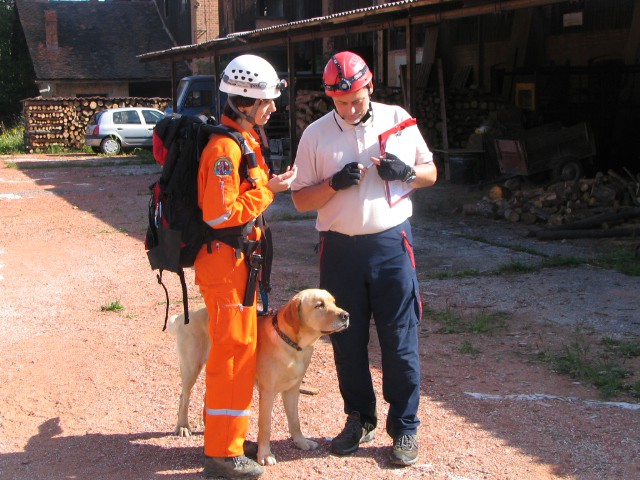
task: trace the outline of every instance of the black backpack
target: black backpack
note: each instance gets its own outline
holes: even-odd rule
[[[187,288],[183,268],[192,267],[202,245],[207,244],[211,252],[211,242],[215,240],[224,242],[243,252],[248,260],[258,252],[262,267],[259,282],[260,292],[264,311],[268,308],[268,298],[272,251],[271,234],[262,216],[257,220],[264,233],[262,242],[251,242],[246,239],[255,222],[251,222],[242,226],[214,230],[203,221],[202,212],[198,205],[198,173],[200,156],[212,134],[228,135],[237,142],[243,154],[239,173],[242,179],[250,178],[247,170],[258,165],[255,154],[248,146],[242,134],[229,127],[206,122],[197,116],[175,115],[158,121],[153,133],[153,150],[156,161],[163,166],[160,178],[149,187],[151,191],[148,213],[148,225],[145,243],[148,259],[153,270],[159,270],[157,281],[164,288],[166,299],[164,330],[166,329],[169,310],[169,297],[167,289],[161,280],[163,271],[168,270],[177,274],[181,281],[185,323],[189,322]],[[253,299],[253,293],[249,291],[245,297]],[[255,270],[255,261],[250,266]]]

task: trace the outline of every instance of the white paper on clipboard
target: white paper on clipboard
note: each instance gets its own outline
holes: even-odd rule
[[[411,166],[415,166],[415,152],[416,148],[415,143],[407,139],[407,135],[403,135],[403,130],[409,127],[415,126],[417,122],[416,118],[410,118],[398,124],[379,135],[380,150],[382,155],[388,152],[393,154],[404,162]],[[388,204],[392,207],[411,194],[416,189],[403,182],[397,181],[389,182],[385,180],[385,194]]]

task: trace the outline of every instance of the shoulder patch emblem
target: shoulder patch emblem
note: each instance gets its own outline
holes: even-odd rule
[[[214,163],[213,170],[215,175],[221,177],[225,177],[230,175],[233,171],[233,163],[229,159],[225,157],[221,157]]]

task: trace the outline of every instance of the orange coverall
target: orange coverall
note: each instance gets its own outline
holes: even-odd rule
[[[242,305],[247,285],[249,270],[242,253],[238,259],[235,249],[221,241],[213,241],[211,254],[204,244],[195,261],[195,280],[203,296],[209,315],[209,334],[212,344],[206,367],[204,454],[213,457],[235,457],[243,454],[243,444],[247,432],[256,368],[257,324],[257,306],[246,307]],[[198,199],[205,221],[215,229],[242,225],[262,214],[273,201],[274,193],[267,188],[268,172],[255,132],[244,131],[240,125],[224,115],[221,123],[241,132],[256,155],[258,167],[249,170],[249,176],[255,180],[255,187],[246,179],[241,182],[239,171],[242,154],[236,141],[224,135],[214,135],[209,141],[201,156],[198,183]],[[262,232],[255,227],[249,239],[258,240]]]

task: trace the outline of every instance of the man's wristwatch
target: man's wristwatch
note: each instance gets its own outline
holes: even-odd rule
[[[416,172],[414,168],[410,168],[409,172],[407,174],[403,180],[403,182],[409,184],[413,182],[416,178]]]

